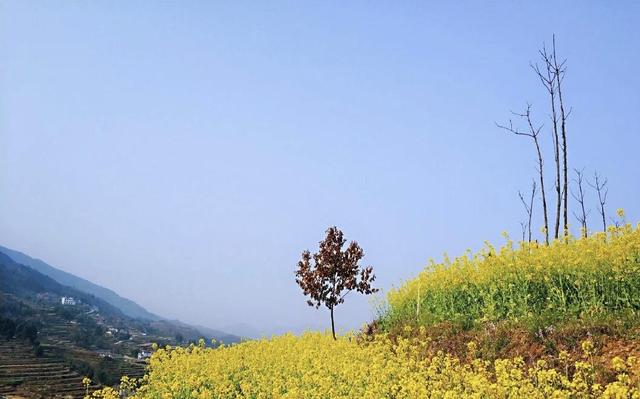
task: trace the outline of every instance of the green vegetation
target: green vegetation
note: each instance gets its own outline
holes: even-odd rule
[[[607,233],[597,233],[587,238],[576,239],[571,237],[553,242],[548,246],[535,243],[522,243],[517,247],[510,241],[498,250],[487,244],[486,249],[475,255],[468,254],[439,264],[433,262],[416,278],[388,293],[389,307],[380,324],[387,330],[397,326],[416,325],[430,326],[444,322],[453,322],[467,327],[488,322],[513,321],[530,325],[542,322],[553,323],[571,318],[585,320],[629,317],[634,319],[640,309],[640,227],[625,226],[617,228],[610,228]]]

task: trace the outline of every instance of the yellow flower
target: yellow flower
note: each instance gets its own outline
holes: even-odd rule
[[[621,358],[616,356],[612,360],[612,366],[617,372],[621,372],[626,371],[627,367],[626,362],[622,359]]]
[[[423,356],[420,339],[397,337],[393,340],[382,333],[365,342],[360,342],[347,335],[334,340],[330,334],[306,333],[298,337],[291,334],[254,341],[247,341],[234,346],[214,348],[173,348],[156,352],[151,359],[149,371],[131,399],[162,398],[232,399],[239,398],[289,398],[293,399],[348,398],[364,398],[373,399],[389,397],[408,399],[428,397],[448,398],[521,397],[542,398],[638,397],[640,391],[631,378],[622,373],[612,383],[602,386],[594,383],[594,368],[586,362],[575,362],[573,377],[564,376],[549,366],[555,362],[537,361],[534,368],[528,368],[522,358],[496,360],[492,363],[475,359],[469,365],[450,355],[440,352],[432,356]],[[119,394],[109,387],[94,394],[94,398],[117,399]],[[591,339],[582,343],[586,352],[593,351]],[[614,361],[619,368],[626,363],[620,359]],[[468,343],[468,349],[476,349],[474,341]],[[560,352],[559,358],[568,359],[568,354]]]
[[[584,340],[581,344],[581,347],[585,357],[589,357],[595,354],[595,347],[593,341],[590,339],[586,339],[588,340]]]

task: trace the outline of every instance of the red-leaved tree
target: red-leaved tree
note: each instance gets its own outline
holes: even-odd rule
[[[334,316],[334,308],[344,302],[345,295],[354,290],[363,294],[368,295],[376,292],[379,290],[370,286],[375,279],[372,266],[362,268],[358,263],[364,256],[364,250],[353,240],[343,252],[343,247],[346,242],[341,231],[336,226],[328,228],[326,238],[320,242],[319,251],[313,255],[306,249],[302,254],[302,258],[298,263],[298,268],[295,273],[296,281],[303,291],[305,295],[310,297],[307,303],[318,308],[323,304],[330,310],[333,339],[336,339]]]

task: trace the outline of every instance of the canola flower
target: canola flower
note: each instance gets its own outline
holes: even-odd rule
[[[160,349],[152,356],[148,373],[139,383],[126,379],[120,390],[108,388],[93,394],[92,398],[116,399],[121,397],[165,399],[252,398],[331,399],[336,398],[393,398],[397,399],[438,398],[640,398],[640,362],[635,358],[624,359],[614,357],[613,362],[618,373],[613,382],[602,386],[596,382],[594,369],[587,358],[591,352],[585,352],[585,361],[574,362],[572,375],[555,370],[542,360],[529,367],[519,358],[490,362],[479,359],[470,359],[464,362],[441,352],[430,355],[427,348],[429,342],[419,337],[391,339],[383,333],[363,342],[352,335],[344,336],[335,341],[329,333],[306,333],[299,337],[287,335],[213,349],[202,346]],[[592,344],[583,344],[588,350]]]
[[[569,316],[585,317],[590,315],[626,311],[636,312],[640,310],[640,224],[636,227],[628,224],[582,238],[569,237],[554,241],[550,245],[522,242],[517,245],[509,240],[499,250],[487,243],[485,249],[476,254],[469,253],[451,260],[447,256],[442,263],[431,262],[418,276],[388,293],[388,311],[381,319],[387,327],[409,323],[430,325],[445,321],[466,320],[492,321],[549,315],[565,318]]]

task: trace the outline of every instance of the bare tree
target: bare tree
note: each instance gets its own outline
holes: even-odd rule
[[[603,231],[606,231],[607,227],[606,219],[605,206],[607,198],[608,192],[608,186],[607,188],[608,178],[602,178],[596,170],[594,173],[594,183],[588,182],[588,183],[592,188],[596,190],[598,197],[599,205],[598,209],[602,219],[603,227]]]
[[[574,212],[574,215],[579,222],[581,226],[581,232],[583,237],[587,237],[587,217],[591,210],[585,210],[585,195],[583,183],[584,179],[584,175],[583,170],[574,169],[576,176],[574,180],[577,186],[578,191],[576,194],[572,189],[571,193],[573,198],[577,201],[580,206],[581,213]]]
[[[308,250],[303,251],[302,258],[298,263],[298,268],[295,273],[297,283],[302,289],[305,295],[310,296],[311,300],[307,301],[308,305],[318,307],[323,304],[330,310],[333,339],[336,339],[334,316],[334,308],[344,302],[345,295],[354,290],[366,295],[377,292],[379,290],[370,286],[375,279],[372,266],[361,268],[358,263],[364,256],[364,250],[353,240],[344,251],[342,248],[346,242],[341,231],[335,226],[327,229],[325,239],[320,243],[318,252],[312,255]]]
[[[532,68],[538,76],[542,84],[550,96],[551,109],[552,131],[555,164],[556,168],[556,180],[555,184],[556,192],[556,215],[554,227],[554,237],[556,240],[559,236],[559,231],[562,203],[560,163],[560,145],[558,127],[558,118],[556,108],[556,96],[557,84],[555,75],[554,64],[552,60],[554,54],[549,54],[544,44],[543,48],[538,52],[543,63],[543,69],[537,64],[531,64]]]
[[[537,169],[539,177],[544,221],[545,242],[549,244],[549,228],[544,173],[544,162],[541,149],[539,137],[540,132],[543,126],[534,127],[531,117],[531,104],[528,103],[524,113],[520,114],[512,112],[512,114],[525,119],[528,126],[528,131],[523,131],[515,128],[511,120],[509,120],[509,126],[502,125],[495,123],[498,127],[503,129],[516,135],[530,137],[533,141],[535,146],[537,157]],[[531,223],[529,220],[529,230]]]
[[[532,185],[531,194],[527,202],[522,194],[519,190],[518,194],[527,214],[528,220],[526,223],[526,225],[528,232],[528,242],[531,242],[532,238],[532,232],[531,228],[533,211],[534,201],[535,196],[537,187],[534,179]],[[524,240],[524,232],[523,234],[523,242]]]
[[[558,62],[556,51],[555,35],[554,34],[552,39],[553,69],[553,74],[555,75],[557,88],[558,100],[560,108],[560,117],[562,144],[561,146],[563,155],[563,212],[564,228],[565,234],[568,234],[568,199],[567,195],[568,187],[568,172],[567,149],[567,141],[566,122],[571,112],[571,108],[567,113],[565,110],[562,92],[562,85],[566,69],[565,67],[566,59],[560,62]]]

